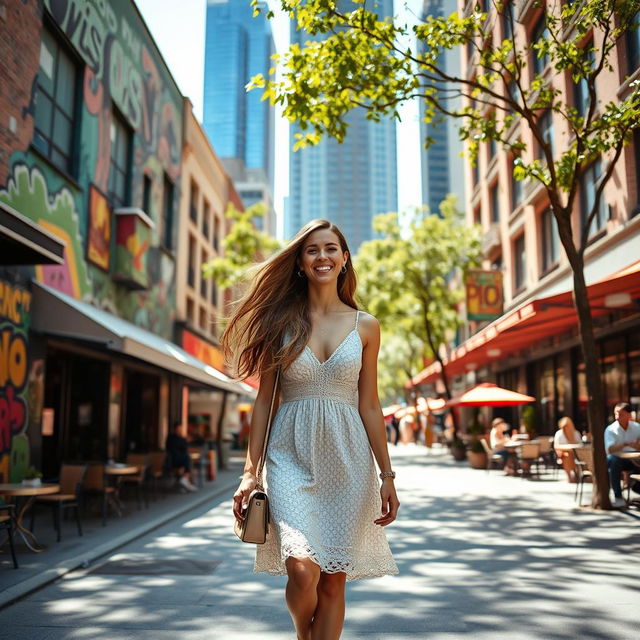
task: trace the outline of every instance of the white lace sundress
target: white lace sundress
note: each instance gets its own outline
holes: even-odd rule
[[[368,438],[358,410],[358,382],[362,358],[362,345],[358,330],[358,311],[355,326],[326,361],[320,362],[308,345],[281,376],[282,401],[273,421],[266,462],[266,482],[270,499],[271,527],[266,543],[257,547],[254,571],[286,576],[285,559],[290,556],[311,558],[326,573],[346,572],[347,581],[399,573],[389,548],[383,527],[373,524],[380,515],[379,483]]]

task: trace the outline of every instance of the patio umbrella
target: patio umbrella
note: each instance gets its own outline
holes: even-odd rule
[[[516,406],[530,403],[535,401],[535,398],[530,396],[499,387],[491,383],[481,383],[457,397],[450,400],[446,406],[460,406],[475,407],[486,406],[497,407]]]

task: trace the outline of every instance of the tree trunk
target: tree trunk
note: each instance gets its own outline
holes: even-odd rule
[[[604,445],[605,415],[603,387],[591,313],[584,274],[584,260],[580,253],[575,264],[572,263],[574,287],[574,301],[578,315],[582,350],[585,366],[588,399],[587,412],[589,428],[591,435],[594,466],[592,507],[598,509],[610,509],[608,469]]]

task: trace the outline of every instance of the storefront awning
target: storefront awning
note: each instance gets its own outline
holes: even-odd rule
[[[571,290],[553,296],[531,300],[504,315],[453,350],[449,358],[445,358],[444,363],[449,376],[459,375],[468,370],[473,370],[505,357],[539,340],[564,332],[577,325],[578,320]],[[587,290],[593,318],[618,309],[640,310],[632,305],[640,298],[640,260],[628,267],[588,286]],[[414,377],[406,386],[425,384],[434,381],[440,374],[440,365],[435,361]]]
[[[114,315],[41,284],[34,282],[32,305],[32,328],[44,334],[84,340],[92,342],[98,342],[110,349],[131,356],[218,389],[244,395],[255,395],[255,391],[245,383],[235,382],[221,372],[197,359],[173,343],[163,338]]]
[[[9,265],[63,264],[65,243],[5,203],[0,202],[0,243],[2,247],[0,254],[0,264]]]

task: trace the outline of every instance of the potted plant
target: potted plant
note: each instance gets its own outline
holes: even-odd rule
[[[535,408],[533,405],[529,405],[523,408],[521,422],[530,440],[534,439],[535,435],[535,425],[536,419],[535,412]]]
[[[34,466],[30,466],[27,470],[22,480],[22,484],[28,486],[40,486],[41,484],[42,473],[35,468]]]
[[[456,437],[451,443],[450,448],[453,458],[457,461],[461,461],[465,460],[466,454],[466,446],[462,440]]]
[[[471,467],[475,469],[487,469],[487,456],[485,451],[479,438],[472,440],[469,450],[467,452],[467,458]]]

